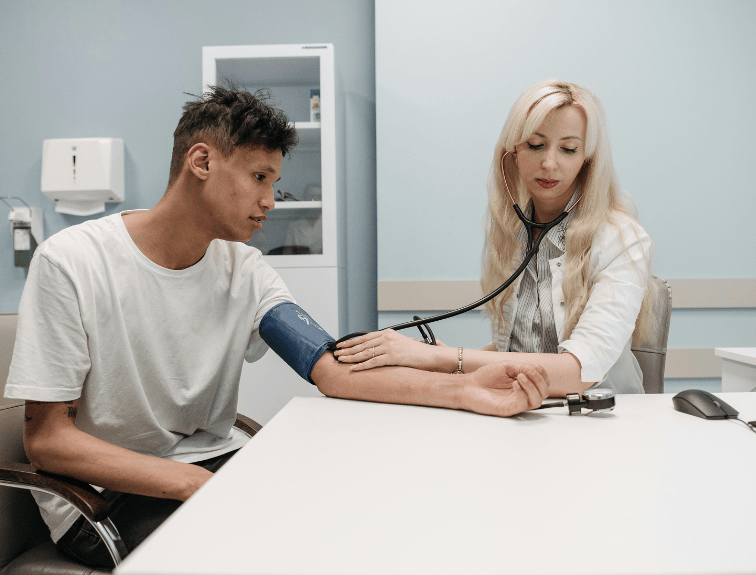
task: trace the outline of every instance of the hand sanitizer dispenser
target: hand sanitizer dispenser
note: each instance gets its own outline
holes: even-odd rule
[[[56,203],[56,212],[82,216],[86,216],[104,212],[104,202],[122,202],[124,195],[124,163],[123,140],[115,138],[78,138],[74,139],[46,139],[43,143],[41,186],[42,192]]]
[[[37,209],[26,206],[24,207],[11,207],[9,215],[13,235],[14,253],[14,262],[16,267],[29,267],[34,251],[43,240],[42,213]]]

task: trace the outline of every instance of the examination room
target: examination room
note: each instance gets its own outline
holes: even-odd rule
[[[279,0],[1,0],[0,49],[3,181],[0,187],[0,575],[576,575],[756,575],[756,182],[756,2],[752,0]]]

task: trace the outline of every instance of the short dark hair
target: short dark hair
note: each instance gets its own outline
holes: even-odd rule
[[[269,105],[270,93],[266,90],[259,90],[253,94],[246,90],[235,87],[226,88],[218,86],[211,86],[209,91],[184,105],[184,111],[174,133],[174,143],[170,170],[169,185],[175,181],[182,169],[185,156],[192,146],[199,142],[205,142],[220,151],[224,158],[230,157],[236,148],[242,147],[253,148],[261,147],[271,151],[280,150],[284,156],[298,143],[298,137],[296,131],[282,111]]]

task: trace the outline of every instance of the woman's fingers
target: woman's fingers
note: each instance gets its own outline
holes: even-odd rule
[[[542,398],[548,398],[550,391],[550,384],[547,372],[543,366],[539,365],[534,366],[536,373],[533,380]]]
[[[348,358],[343,358],[344,363],[354,363],[350,368],[350,371],[361,371],[391,364],[387,361],[388,355],[383,353],[380,353],[378,349],[373,350],[365,350],[367,351]],[[368,353],[367,357],[360,357],[367,353]]]
[[[541,399],[535,384],[523,373],[519,373],[517,377],[516,382],[524,394],[527,405],[527,409],[532,409],[540,405]]]
[[[533,385],[536,392],[543,398],[547,397],[549,392],[548,378],[545,371],[542,366],[537,366],[529,364],[525,364],[520,367],[520,374],[526,376]]]
[[[375,358],[384,353],[379,350],[377,345],[369,345],[365,344],[365,345],[345,350],[338,350],[333,354],[339,361],[347,363],[364,362]]]
[[[544,398],[548,396],[548,384],[544,377],[545,373],[534,366],[525,364],[527,365],[520,366],[516,379],[527,398],[529,410],[540,406]]]
[[[339,348],[334,352],[334,356],[340,359],[350,357],[363,361],[373,355],[373,350],[379,346],[380,344],[379,338],[381,334],[375,334],[378,336],[364,341],[360,343],[355,343],[348,347],[341,347],[345,342],[339,344]],[[363,336],[361,337],[365,338],[368,336]],[[351,342],[352,340],[347,340]]]
[[[380,336],[382,332],[371,332],[364,335],[349,339],[342,342],[337,345],[337,349],[350,349],[364,344]]]
[[[350,371],[353,372],[361,371],[371,369],[383,365],[381,362],[380,364],[377,357],[375,360],[371,359],[360,363],[356,363],[350,367]]]

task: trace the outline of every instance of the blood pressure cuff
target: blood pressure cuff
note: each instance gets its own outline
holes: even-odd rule
[[[260,335],[269,347],[277,354],[297,373],[303,378],[313,383],[310,377],[311,372],[315,364],[329,346],[335,340],[322,328],[299,306],[289,301],[275,306],[268,311],[261,321],[259,328]]]

